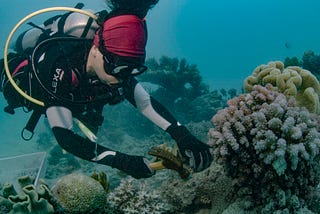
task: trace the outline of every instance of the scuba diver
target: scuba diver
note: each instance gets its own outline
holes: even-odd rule
[[[41,98],[45,102],[45,107],[39,111],[45,114],[54,135],[59,145],[68,152],[85,160],[113,167],[118,169],[137,179],[150,177],[155,174],[155,170],[150,167],[150,162],[143,156],[131,155],[116,151],[99,144],[93,139],[83,137],[75,133],[73,128],[74,124],[73,118],[77,118],[85,123],[92,130],[97,131],[103,122],[102,110],[106,104],[115,105],[126,99],[141,113],[159,127],[168,133],[176,141],[179,151],[187,164],[196,172],[201,171],[210,166],[213,159],[210,153],[209,146],[200,141],[194,136],[170,114],[166,108],[149,95],[135,77],[147,69],[144,64],[146,55],[145,49],[147,40],[147,30],[145,18],[149,10],[158,3],[158,0],[141,0],[137,1],[121,0],[106,0],[107,4],[112,11],[106,13],[102,23],[95,33],[93,40],[84,40],[79,44],[71,39],[66,41],[54,40],[41,46],[34,52],[33,57],[36,64],[33,68],[41,78],[42,87],[38,86],[27,92],[33,96]],[[6,111],[12,113],[14,108],[22,105],[31,107],[21,96],[12,94],[5,96],[9,104]],[[31,69],[22,59],[19,63],[11,63],[16,66],[13,72],[19,73],[19,69]],[[21,98],[10,103],[10,99],[17,96]],[[5,93],[5,88],[2,79],[2,89]],[[26,82],[30,84],[30,78],[25,78]],[[30,89],[22,84],[22,88]],[[84,99],[91,102],[83,103]]]

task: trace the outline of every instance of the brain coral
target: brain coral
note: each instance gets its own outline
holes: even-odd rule
[[[311,114],[304,108],[295,106],[294,98],[287,100],[285,95],[272,90],[272,84],[268,84],[264,87],[259,85],[254,86],[249,94],[243,94],[228,101],[228,107],[219,111],[212,119],[214,126],[209,132],[210,137],[209,144],[213,145],[215,159],[224,166],[228,175],[232,177],[235,189],[240,196],[247,196],[248,201],[269,213],[278,210],[287,210],[291,213],[302,207],[306,206],[307,197],[318,184],[320,179],[319,155],[320,144],[319,121],[318,115]]]
[[[285,68],[283,63],[279,61],[270,62],[266,65],[261,65],[256,68],[250,76],[245,79],[244,84],[244,90],[249,93],[253,88],[254,85],[260,85],[264,86],[269,83],[273,85],[273,89],[280,92],[284,94],[288,97],[292,96],[296,98],[297,105],[305,107],[311,112],[320,114],[319,94],[320,96],[320,86],[319,82],[315,76],[309,71],[301,68],[297,66],[289,66]]]
[[[52,187],[52,191],[54,195],[57,199],[60,205],[65,209],[67,213],[95,213],[99,211],[103,210],[106,205],[107,196],[105,190],[99,182],[92,178],[83,174],[78,173],[74,173],[63,177]]]

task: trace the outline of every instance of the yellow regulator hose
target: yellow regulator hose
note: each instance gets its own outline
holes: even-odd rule
[[[31,102],[40,106],[44,106],[44,102],[43,102],[32,97],[27,94],[22,90],[19,87],[15,82],[12,77],[9,69],[7,56],[8,54],[9,45],[14,34],[21,25],[31,18],[40,14],[41,14],[54,11],[67,11],[80,13],[88,16],[96,20],[97,16],[94,14],[90,12],[83,10],[75,8],[69,7],[50,7],[52,8],[47,8],[39,10],[28,15],[18,22],[14,28],[12,30],[9,35],[5,45],[4,52],[4,61],[5,71],[8,78],[10,82],[17,92],[23,96],[25,98]]]

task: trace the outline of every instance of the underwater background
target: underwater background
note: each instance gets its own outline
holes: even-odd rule
[[[283,0],[279,1],[269,0],[232,0],[220,1],[204,0],[200,1],[190,0],[161,0],[149,13],[147,17],[148,31],[147,58],[154,58],[158,61],[162,57],[185,59],[190,65],[196,65],[203,82],[208,86],[210,91],[235,89],[237,92],[219,95],[219,104],[221,108],[225,107],[227,100],[242,91],[244,79],[250,75],[257,66],[276,60],[284,61],[286,57],[296,57],[301,58],[305,52],[311,50],[318,54],[320,53],[320,2],[315,0]],[[105,123],[99,135],[100,140],[112,144],[113,148],[126,152],[134,152],[138,155],[143,155],[151,146],[170,140],[159,130],[124,103],[117,107],[105,107]],[[26,154],[42,151],[53,152],[48,150],[57,145],[48,126],[47,121],[42,117],[37,125],[34,137],[28,142],[23,140],[20,135],[22,130],[30,116],[21,109],[16,111],[16,115],[10,115],[4,112],[0,113],[0,158]],[[14,26],[24,17],[34,11],[48,7],[59,6],[74,7],[79,1],[70,0],[66,1],[58,0],[11,0],[2,2],[0,9],[0,45],[1,49],[0,58],[3,58],[3,50],[7,37]],[[173,106],[169,106],[180,121],[187,123],[189,128],[198,133],[198,137],[204,141],[208,141],[207,131],[212,128],[211,119],[217,111],[212,111],[212,116],[205,112],[200,115],[201,109],[194,107],[189,114],[183,114],[181,107]],[[97,11],[105,9],[105,3],[101,0],[83,0],[86,9]],[[70,172],[78,170],[80,165],[88,172],[91,165],[84,163],[77,159],[79,163],[73,165],[64,172]],[[31,20],[39,24],[47,17],[42,15]],[[54,169],[49,178],[55,180],[55,176],[60,176],[58,169]],[[7,104],[0,93],[0,109],[4,108]],[[95,166],[99,169],[114,173],[110,167]],[[123,175],[119,174],[117,179],[112,185],[117,187]],[[21,32],[29,27],[25,24],[21,30]],[[207,106],[200,102],[193,105]],[[69,158],[62,164],[69,165]],[[153,182],[161,181],[160,175]],[[166,101],[161,95],[158,99]],[[54,154],[60,153],[54,148]],[[152,80],[145,77],[147,82]],[[193,114],[196,110],[198,114]]]
[[[249,75],[255,67],[271,60],[282,60],[286,57],[301,56],[306,50],[320,51],[319,35],[320,13],[319,15],[320,2],[313,0],[304,1],[294,0],[271,1],[267,0],[252,1],[248,0],[236,1],[237,0],[219,1],[204,0],[200,2],[193,0],[160,0],[159,4],[148,13],[148,23],[149,37],[147,47],[147,57],[159,58],[163,55],[171,57],[186,58],[189,63],[196,64],[204,80],[212,89],[221,88],[241,88],[245,77]],[[80,1],[71,0],[67,1],[57,0],[29,0],[25,3],[19,0],[3,1],[0,8],[1,19],[0,40],[1,50],[3,50],[7,37],[14,26],[23,18],[30,13],[43,8],[57,6],[73,6]],[[105,8],[103,0],[83,1],[85,8],[99,11]],[[4,133],[8,133],[5,129],[13,118],[7,118],[1,113],[0,130]],[[45,17],[39,16],[39,24]],[[10,131],[14,137],[16,132]],[[0,57],[3,57],[3,51],[1,51]],[[0,154],[5,150],[0,149]],[[18,127],[19,123],[15,126],[10,128]],[[1,99],[0,104],[4,105]],[[27,24],[23,26],[28,28]]]

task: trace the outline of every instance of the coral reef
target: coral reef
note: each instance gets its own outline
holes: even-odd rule
[[[94,179],[90,177],[80,173],[74,173],[62,177],[51,189],[53,194],[57,199],[58,202],[66,212],[71,213],[95,213],[100,212],[105,209],[107,196],[106,192],[100,183]]]
[[[226,91],[224,94],[224,90],[220,90],[223,92],[219,93],[216,89],[213,92],[207,93],[196,98],[190,102],[186,112],[187,112],[187,117],[188,117],[190,121],[199,122],[204,120],[209,121],[212,116],[213,115],[217,113],[218,111],[226,106],[228,95],[227,97]]]
[[[196,65],[189,65],[185,59],[180,60],[180,61],[176,58],[170,58],[165,56],[161,56],[158,63],[154,58],[149,60],[145,63],[149,66],[149,71],[139,76],[139,80],[150,83],[154,84],[159,87],[151,93],[154,97],[162,103],[165,103],[167,107],[176,113],[183,113],[187,108],[190,102],[194,99],[200,96],[209,92],[208,87],[203,81],[199,71]]]
[[[51,147],[49,151],[49,154],[47,159],[48,169],[50,169],[46,171],[45,177],[46,181],[50,181],[50,184],[54,182],[55,179],[63,175],[66,175],[71,173],[81,168],[81,166],[78,160],[78,158],[73,155],[69,153],[64,152],[62,148],[58,145],[54,145],[56,146]]]
[[[33,185],[34,178],[28,176],[24,176],[18,179],[21,190],[21,192],[17,193],[12,184],[8,183],[3,186],[2,193],[0,197],[0,209],[1,213],[25,213],[48,214],[53,213],[58,210],[58,206],[53,196],[47,186],[43,183],[37,186]]]
[[[288,97],[292,96],[296,98],[298,106],[305,107],[311,112],[320,113],[319,94],[320,96],[320,86],[319,82],[315,76],[309,71],[301,68],[297,66],[291,66],[284,68],[284,64],[278,60],[274,62],[270,62],[266,65],[261,65],[256,68],[253,72],[251,76],[247,77],[244,82],[244,88],[245,92],[250,92],[253,88],[254,85],[260,85],[264,86],[269,83],[273,85],[273,89],[280,92],[284,94]]]
[[[180,61],[176,58],[171,58],[163,56],[159,59],[159,63],[157,63],[155,59],[151,59],[147,60],[146,64],[148,65],[150,70],[146,73],[141,76],[141,80],[153,83],[160,86],[165,89],[171,92],[173,97],[173,101],[181,96],[186,99],[191,100],[203,94],[208,92],[208,86],[202,82],[202,78],[198,69],[196,65],[189,65],[185,59],[180,60]],[[151,64],[159,64],[151,66],[150,65],[150,60],[154,63]]]
[[[106,173],[102,172],[103,171],[99,172],[94,171],[91,175],[91,177],[100,183],[106,192],[110,191],[109,190],[109,184]]]
[[[110,212],[111,213],[142,214],[150,214],[148,213],[158,214],[171,213],[172,209],[170,205],[166,201],[160,194],[160,192],[156,190],[151,188],[143,182],[139,181],[138,181],[131,178],[127,179],[123,179],[118,187],[111,192],[108,196],[108,201]]]
[[[178,150],[177,145],[173,148],[169,147],[165,144],[161,144],[161,145],[153,147],[149,150],[148,154],[153,156],[157,158],[159,160],[150,164],[150,167],[154,169],[154,170],[158,169],[162,169],[165,168],[175,170],[179,174],[182,179],[187,179],[192,171],[191,168],[184,165],[182,159],[181,155]]]
[[[161,186],[162,195],[167,199],[174,209],[175,213],[196,213],[203,209],[211,209],[211,214],[217,214],[221,213],[229,205],[232,200],[230,193],[231,193],[232,187],[231,179],[226,176],[223,167],[215,163],[210,166],[210,168],[202,172],[194,173],[190,179],[186,181],[172,177],[168,178]]]
[[[293,57],[286,57],[283,63],[284,63],[284,66],[285,68],[289,66],[301,66],[301,63],[299,59],[297,58],[299,57],[295,57],[295,56]],[[308,70],[310,69],[304,68]]]
[[[39,187],[35,187],[34,185],[29,185],[22,188],[22,190],[24,194],[23,195],[9,196],[9,201],[13,203],[12,213],[28,213],[32,214],[36,213],[41,214],[47,214],[54,213],[54,209],[53,205],[49,202],[51,195],[51,194],[48,188],[44,185],[40,185]]]
[[[318,78],[320,77],[320,55],[315,54],[314,51],[309,50],[309,51],[304,52],[303,57],[302,55],[302,60],[301,64],[303,68],[309,70],[311,72]]]
[[[320,77],[320,55],[316,54],[315,52],[311,50],[308,50],[304,52],[302,58],[300,59],[297,57],[296,56],[292,57],[286,57],[284,61],[284,65],[285,67],[290,66],[299,66],[309,71],[319,79]]]
[[[268,213],[279,211],[287,211],[291,213],[308,206],[308,198],[320,182],[320,156],[319,151],[320,147],[319,116],[311,113],[304,108],[296,106],[294,98],[288,100],[285,95],[273,90],[271,83],[265,86],[255,85],[250,93],[241,95],[228,101],[228,107],[218,112],[212,119],[214,126],[209,132],[210,137],[209,144],[213,146],[215,160],[224,166],[228,175],[233,179],[233,187],[238,196],[246,198],[247,202],[247,208],[251,206],[261,206],[261,212]]]

